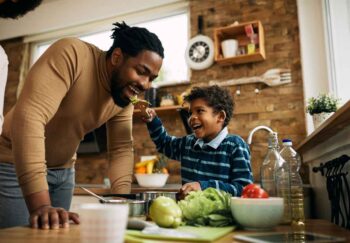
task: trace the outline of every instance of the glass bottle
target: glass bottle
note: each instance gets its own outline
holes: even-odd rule
[[[282,139],[283,147],[280,154],[289,165],[290,169],[290,176],[291,198],[291,221],[293,230],[299,231],[303,231],[305,226],[304,204],[303,189],[303,183],[299,172],[301,161],[299,154],[292,148],[292,141],[289,139]]]
[[[280,159],[280,155],[278,151],[278,144],[277,133],[273,132],[269,132],[268,143],[268,150],[260,170],[261,181],[261,185],[264,190],[271,196],[273,197],[277,196],[276,186],[275,175],[276,164],[278,164]]]
[[[284,213],[282,223],[291,223],[290,210],[290,172],[288,163],[282,158],[279,152],[278,138],[276,132],[270,132],[268,139],[268,151],[263,162],[260,173],[261,173],[261,183],[264,190],[268,192],[269,196],[283,197],[284,201]]]

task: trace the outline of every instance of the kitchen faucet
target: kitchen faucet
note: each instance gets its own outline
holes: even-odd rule
[[[252,143],[252,139],[253,135],[257,130],[261,130],[262,129],[267,130],[270,134],[274,134],[275,132],[270,128],[266,126],[262,125],[260,126],[255,127],[253,130],[250,131],[250,132],[247,139],[247,143],[250,145]]]
[[[270,128],[266,126],[257,126],[250,132],[247,139],[247,143],[250,145],[252,141],[253,134],[257,131],[263,129],[269,131],[268,138],[268,150],[260,168],[260,179],[262,188],[271,196],[277,196],[277,189],[278,183],[276,179],[277,173],[281,173],[285,171],[282,166],[285,162],[278,152],[278,139],[277,132],[275,132]]]

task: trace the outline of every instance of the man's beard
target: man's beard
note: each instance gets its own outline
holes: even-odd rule
[[[111,95],[115,104],[121,107],[125,107],[130,104],[130,101],[128,100],[123,99],[123,93],[122,93],[125,87],[126,86],[121,86],[117,84],[122,80],[119,79],[118,74],[117,72],[113,72],[111,80]]]

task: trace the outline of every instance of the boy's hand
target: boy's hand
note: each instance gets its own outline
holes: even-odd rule
[[[149,106],[149,102],[146,102],[148,101],[138,99],[137,101],[133,101],[133,104],[135,108],[140,110],[141,112],[141,116],[143,117],[147,117],[148,115],[146,111]]]
[[[188,195],[190,191],[200,191],[201,189],[200,183],[198,182],[190,182],[185,184],[181,187],[180,192],[179,198],[182,200],[183,199]]]
[[[157,115],[154,109],[150,108],[147,108],[145,111],[145,116],[143,112],[141,115],[141,117],[144,122],[148,122],[147,123],[152,121]]]

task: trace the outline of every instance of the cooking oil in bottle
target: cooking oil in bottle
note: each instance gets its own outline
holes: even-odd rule
[[[280,171],[276,173],[277,192],[277,196],[283,198],[284,200],[284,212],[283,217],[281,223],[284,224],[290,224],[291,222],[291,189],[289,185],[289,174],[290,173],[286,172],[285,173]]]
[[[283,218],[281,223],[286,224],[292,223],[291,222],[291,193],[290,176],[290,172],[289,165],[280,155],[279,162],[276,166],[276,181],[277,195],[278,197],[282,197],[284,200],[284,213]]]
[[[305,231],[305,224],[304,205],[303,188],[299,186],[293,186],[292,184],[291,191],[291,217],[292,221],[291,223],[293,231]],[[292,178],[293,181],[296,178]]]
[[[297,153],[292,147],[292,141],[288,139],[283,139],[283,148],[280,153],[281,155],[289,165],[290,173],[290,209],[291,223],[293,231],[301,232],[305,231],[305,222],[304,207],[303,184],[302,180],[299,173],[300,164],[301,162],[300,157]]]

